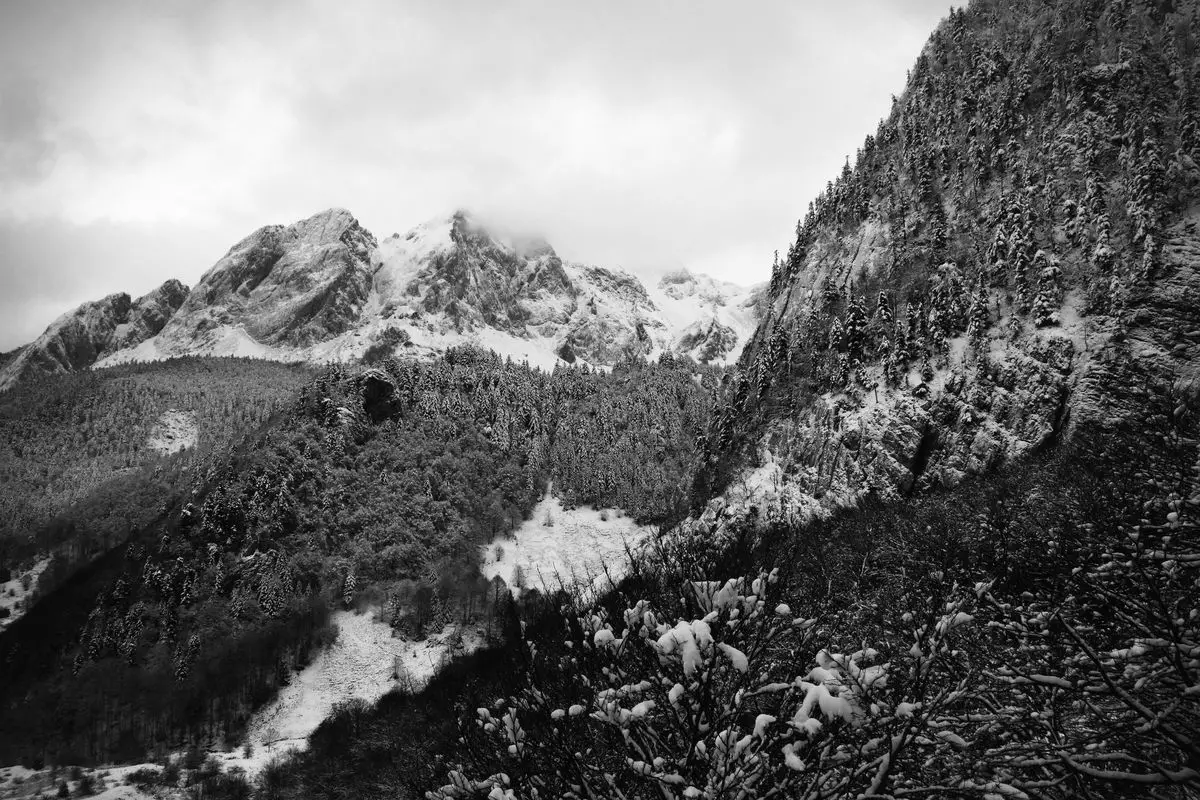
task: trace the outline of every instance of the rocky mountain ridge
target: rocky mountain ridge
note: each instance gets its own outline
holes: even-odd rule
[[[135,299],[124,293],[116,293],[96,301],[90,301],[59,317],[33,342],[9,354],[0,364],[0,392],[31,376],[59,374],[85,368],[106,356],[137,345],[158,334],[182,305],[188,294],[187,286],[172,278],[145,296]]]
[[[266,225],[236,244],[188,291],[175,281],[134,304],[123,294],[85,305],[60,319],[0,369],[0,390],[30,375],[189,355],[248,356],[285,361],[330,362],[397,354],[428,356],[459,344],[474,343],[543,367],[580,362],[605,367],[630,354],[652,357],[669,351],[707,362],[734,361],[757,321],[757,303],[764,287],[745,288],[685,272],[672,274],[648,289],[638,278],[621,270],[564,261],[544,239],[496,236],[463,210],[379,241],[346,210],[334,208],[288,226]]]

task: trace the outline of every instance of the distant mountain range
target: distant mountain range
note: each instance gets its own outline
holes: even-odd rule
[[[0,391],[30,376],[188,355],[248,356],[285,361],[348,361],[368,353],[432,355],[458,344],[475,343],[511,357],[549,368],[558,362],[610,365],[625,355],[685,354],[701,362],[734,361],[757,324],[765,285],[747,288],[684,271],[669,274],[651,288],[623,270],[563,261],[544,239],[495,236],[463,210],[380,241],[346,210],[334,208],[288,226],[266,225],[236,244],[190,289],[174,279],[136,300],[122,293],[84,304],[54,321],[39,338],[0,359]]]

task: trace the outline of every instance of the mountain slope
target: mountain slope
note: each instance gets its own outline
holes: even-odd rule
[[[187,287],[173,278],[151,292],[135,300],[125,293],[114,294],[97,301],[88,302],[58,318],[33,342],[7,355],[0,365],[0,392],[31,376],[69,372],[88,367],[107,355],[136,345],[158,334],[188,296]]]
[[[68,561],[81,562],[105,545],[85,542],[88,538],[110,542],[123,538],[138,517],[153,518],[171,480],[185,486],[192,480],[187,471],[264,423],[312,373],[306,367],[274,363],[192,358],[104,370],[67,373],[17,385],[0,396],[0,566],[14,566],[38,554],[47,555],[65,541],[71,543]],[[182,425],[188,435],[165,446],[169,430]],[[131,487],[153,475],[155,492],[144,492]],[[71,525],[71,518],[90,518],[92,525]]]
[[[797,224],[797,238],[773,275],[765,317],[741,358],[742,374],[710,439],[706,470],[697,487],[700,504],[730,487],[733,508],[804,520],[874,493],[894,497],[923,486],[950,485],[1068,438],[1102,439],[1100,429],[1137,423],[1140,374],[1173,392],[1195,380],[1196,298],[1200,285],[1196,272],[1197,163],[1195,3],[1131,7],[1082,1],[1008,6],[983,1],[953,13],[929,40],[892,112]]]

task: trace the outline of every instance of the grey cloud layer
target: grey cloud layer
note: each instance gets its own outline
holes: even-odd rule
[[[785,248],[797,215],[888,108],[921,44],[944,10],[941,0],[832,3],[585,2],[339,3],[11,0],[0,6],[0,204],[0,304],[35,298],[29,274],[73,276],[66,264],[87,264],[89,278],[71,281],[95,295],[134,287],[148,277],[196,279],[204,252],[217,254],[257,225],[290,221],[331,205],[345,205],[381,236],[462,205],[515,226],[540,228],[565,255],[646,271],[684,265],[745,282],[764,278],[774,248]],[[15,320],[0,309],[0,349],[28,340],[50,320]],[[37,293],[39,307],[66,309],[76,293],[50,288]],[[133,267],[112,240],[137,253],[152,245],[161,255],[154,266]],[[59,237],[68,246],[10,248],[12,236]],[[198,247],[200,234],[230,237]]]

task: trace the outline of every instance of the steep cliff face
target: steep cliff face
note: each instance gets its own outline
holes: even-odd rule
[[[114,294],[97,301],[88,302],[56,319],[38,339],[13,353],[0,367],[0,392],[30,376],[61,373],[86,368],[105,356],[125,348],[134,346],[158,334],[180,307],[187,295],[187,287],[173,278],[146,295],[135,300],[125,293]]]
[[[567,320],[577,292],[565,272],[563,262],[549,244],[541,240],[505,241],[495,238],[464,211],[452,215],[445,232],[448,239],[404,288],[404,294],[419,296],[418,308],[427,314],[445,314],[457,328],[476,329],[486,327],[512,334],[520,334],[529,326],[562,324]]]
[[[740,376],[710,440],[696,499],[715,498],[708,515],[757,513],[797,521],[854,503],[868,492],[893,497],[929,485],[949,485],[1051,445],[1105,447],[1105,432],[1140,424],[1145,393],[1196,393],[1198,314],[1196,207],[1198,182],[1196,3],[1132,5],[1062,0],[1048,3],[978,3],[953,12],[929,40],[892,111],[797,226],[797,238],[773,274],[767,310],[741,360]]]
[[[345,332],[358,320],[370,290],[372,273],[370,256],[376,246],[375,238],[345,209],[331,209],[286,227],[275,225],[259,229],[238,244],[203,276],[179,311],[152,344],[159,357],[185,354],[242,334],[258,344],[302,347]]]
[[[654,342],[638,340],[638,328],[665,331],[665,326],[638,279],[621,271],[563,261],[550,244],[541,239],[506,237],[488,230],[464,210],[445,220],[436,220],[418,227],[405,236],[387,239],[380,248],[375,282],[381,316],[407,329],[411,342],[433,349],[464,337],[502,352],[548,365],[558,358],[569,363],[582,359],[594,364],[609,364],[631,348],[645,352],[666,346],[668,336],[663,332]]]

